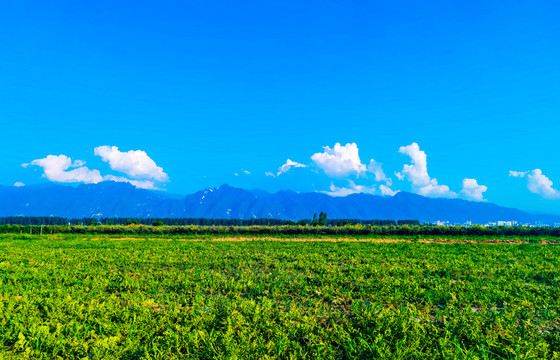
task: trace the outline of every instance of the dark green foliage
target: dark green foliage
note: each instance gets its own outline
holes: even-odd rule
[[[319,216],[318,225],[322,226],[326,226],[327,224],[327,213],[321,212]]]
[[[15,216],[11,217],[0,217],[0,225],[88,225],[92,222],[99,223],[105,225],[125,225],[136,224],[151,225],[157,221],[161,221],[164,225],[175,226],[193,225],[204,226],[265,226],[294,225],[296,222],[289,220],[261,218],[253,219],[224,219],[202,218],[123,218],[117,217],[109,218],[105,217],[95,218],[69,219],[61,217],[32,217]],[[339,219],[327,220],[327,213],[323,213],[323,218],[319,217],[318,222],[322,219],[325,219],[319,225],[333,226],[340,225],[344,223],[355,224],[384,226],[387,225],[398,225],[394,220],[383,220]],[[306,219],[296,221],[300,225],[312,224],[312,220]],[[419,221],[414,221],[404,220],[406,224],[419,224]]]
[[[397,225],[401,226],[404,225],[421,225],[419,220],[398,220],[397,223]]]
[[[560,247],[551,245],[380,243],[247,241],[243,242],[193,241],[146,241],[141,238],[129,241],[83,240],[75,235],[41,237],[17,234],[0,237],[0,358],[17,359],[184,359],[246,359],[556,359],[560,358]]]
[[[9,217],[0,217],[0,225],[68,225],[70,221],[66,218],[62,217],[36,217],[13,216]]]
[[[180,235],[198,235],[221,236],[226,235],[255,236],[260,235],[283,236],[326,236],[349,237],[404,237],[411,238],[419,236],[423,238],[478,238],[482,237],[499,239],[506,237],[511,237],[527,241],[532,237],[560,237],[560,227],[506,227],[502,226],[484,227],[475,225],[470,227],[456,226],[406,225],[399,226],[393,225],[387,226],[365,225],[352,225],[350,221],[338,226],[279,225],[259,226],[199,226],[195,225],[181,226],[146,226],[138,225],[132,220],[130,224],[135,226],[108,225],[86,226],[79,225],[69,226],[48,225],[43,227],[43,234],[59,233],[64,234],[99,234]],[[39,234],[42,226],[0,225],[0,233],[24,233]]]

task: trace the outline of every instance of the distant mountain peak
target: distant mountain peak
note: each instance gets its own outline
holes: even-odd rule
[[[396,198],[414,198],[418,199],[421,198],[425,198],[424,196],[417,194],[416,194],[409,192],[403,191],[399,191],[393,196]]]
[[[367,194],[355,194],[344,197],[332,197],[322,193],[299,193],[289,190],[282,190],[275,193],[270,193],[263,190],[247,190],[224,184],[216,188],[210,188],[185,196],[171,195],[156,191],[138,189],[128,183],[107,181],[97,184],[89,184],[76,186],[52,185],[46,186],[0,187],[0,216],[48,216],[52,215],[76,218],[96,216],[113,217],[179,217],[202,218],[272,218],[298,220],[312,218],[314,213],[326,212],[329,218],[412,220],[419,220],[425,222],[448,221],[452,223],[483,223],[502,221],[514,221],[533,224],[537,221],[551,224],[560,221],[560,216],[535,215],[485,202],[475,202],[457,199],[439,199],[429,198],[407,192],[399,192],[393,198]]]

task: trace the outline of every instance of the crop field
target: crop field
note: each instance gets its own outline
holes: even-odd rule
[[[560,245],[538,243],[427,243],[416,241],[299,241],[295,239],[244,241],[239,239],[148,239],[132,236],[117,239],[104,236],[1,234],[0,239],[0,359],[384,359],[560,359]]]

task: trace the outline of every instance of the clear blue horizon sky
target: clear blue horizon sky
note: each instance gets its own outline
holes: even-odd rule
[[[1,41],[0,116],[2,135],[0,143],[0,185],[31,184],[49,181],[71,183],[94,182],[111,177],[177,193],[188,193],[226,183],[234,186],[269,190],[322,191],[337,195],[358,192],[390,194],[400,190],[435,196],[458,197],[539,212],[560,213],[560,165],[558,145],[560,110],[560,3],[554,1],[388,2],[275,1],[267,2],[132,2],[10,1],[3,3],[0,18]],[[65,155],[78,163],[47,155]],[[283,167],[289,159],[301,165]]]

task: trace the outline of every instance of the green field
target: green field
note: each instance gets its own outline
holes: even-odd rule
[[[381,359],[485,359],[545,359],[560,358],[560,247],[556,245],[520,244],[382,242],[284,241],[146,240],[142,238],[127,240],[95,239],[73,235],[46,235],[2,234],[0,238],[0,359],[81,359],[266,358],[295,359]]]

